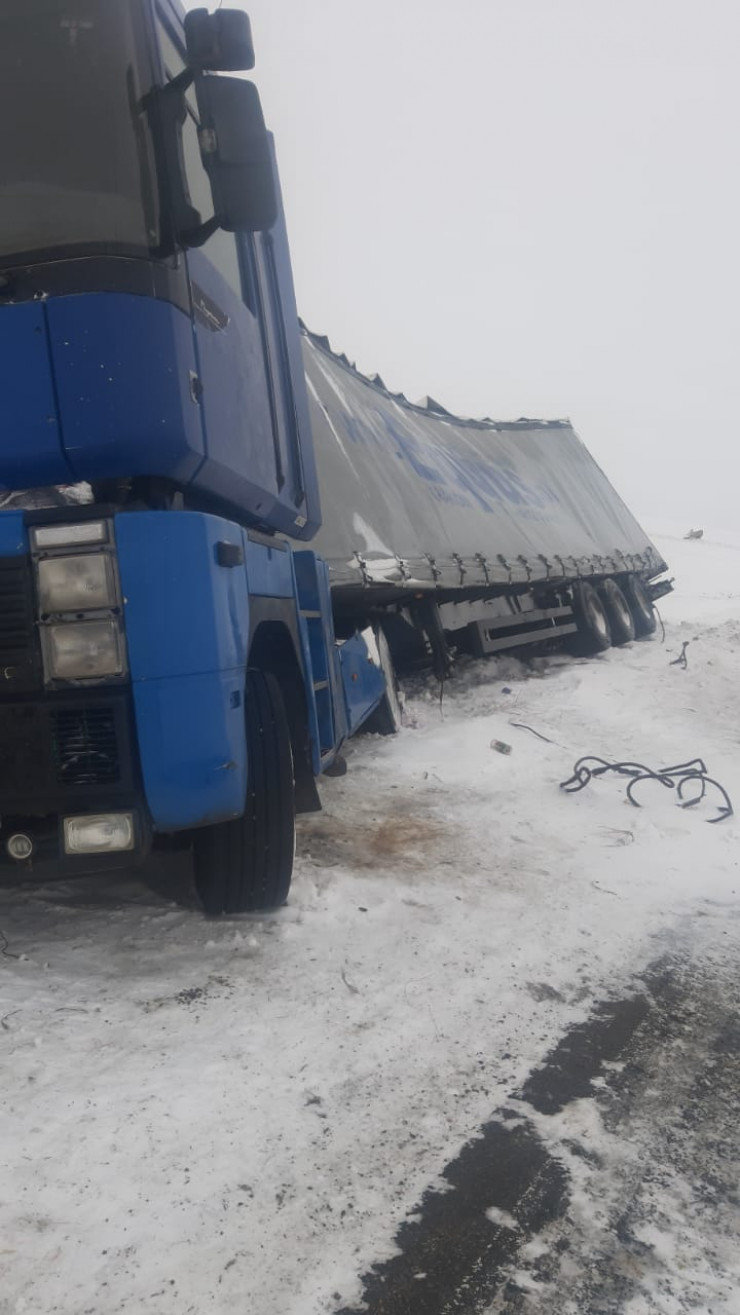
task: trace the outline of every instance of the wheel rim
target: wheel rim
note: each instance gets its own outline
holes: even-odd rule
[[[607,617],[604,611],[595,600],[592,604],[591,613],[594,627],[600,638],[606,640],[609,634]]]
[[[630,631],[633,627],[632,617],[627,604],[623,597],[615,599],[616,608],[621,624],[626,631]]]
[[[652,613],[652,608],[643,585],[638,580],[637,585],[637,595],[640,608],[646,620],[650,620]]]

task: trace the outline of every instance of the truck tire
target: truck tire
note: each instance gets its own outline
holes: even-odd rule
[[[361,728],[367,732],[386,736],[396,734],[402,727],[402,707],[399,692],[399,685],[389,645],[382,626],[376,625],[373,630],[378,650],[380,668],[385,678],[386,692],[381,702]]]
[[[252,668],[247,671],[245,705],[248,781],[245,812],[241,818],[197,830],[194,839],[195,885],[205,912],[211,916],[273,909],[285,903],[291,884],[295,844],[295,809],[293,767],[290,732],[281,689],[274,676]]]
[[[604,606],[596,589],[589,582],[583,581],[573,586],[573,608],[578,627],[572,647],[574,652],[580,656],[593,656],[608,649],[612,642],[609,620]]]
[[[635,633],[638,638],[645,638],[651,636],[657,628],[657,620],[654,607],[642,581],[639,576],[631,575],[624,580],[623,591],[629,606],[634,621]]]
[[[607,579],[602,582],[600,590],[601,598],[604,605],[609,623],[613,644],[620,645],[633,641],[636,636],[636,630],[634,618],[628,602],[618,584],[612,579]]]

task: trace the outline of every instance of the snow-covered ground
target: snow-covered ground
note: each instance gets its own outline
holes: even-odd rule
[[[490,1305],[438,1304],[419,1270],[420,1305],[369,1306],[378,1311],[552,1310],[672,1315],[682,1310],[737,1312],[740,1263],[723,1194],[703,1206],[684,1141],[696,1134],[670,1096],[699,1043],[691,1019],[708,1035],[710,1002],[721,1012],[737,989],[739,818],[707,826],[714,804],[683,812],[669,790],[644,785],[639,810],[626,803],[623,783],[606,778],[569,797],[557,788],[582,753],[663,765],[701,756],[740,807],[740,542],[657,537],[678,586],[661,607],[667,635],[592,660],[470,663],[443,693],[422,682],[408,692],[408,725],[395,740],[360,739],[349,748],[349,775],[323,786],[325,811],[302,822],[296,880],[288,907],[277,915],[215,922],[172,900],[177,872],[164,866],[151,878],[10,889],[0,893],[3,1168],[0,1180],[0,1311],[108,1315],[125,1310],[174,1314],[325,1315],[361,1303],[363,1274],[396,1254],[395,1234],[470,1139],[502,1109],[524,1121],[567,1175],[561,1217],[512,1253],[509,1283]],[[597,1001],[657,997],[656,964],[681,976],[678,1035],[653,1040],[638,1109],[625,1096],[623,1066],[603,1064],[585,1095],[548,1114],[526,1100],[527,1081],[566,1036],[588,1022]],[[625,1282],[598,1305],[584,1276],[610,1255]],[[516,1230],[517,1223],[492,1201],[491,1226]],[[629,1244],[616,1226],[631,1201]],[[688,668],[669,665],[688,639]],[[490,748],[493,739],[513,746],[508,757]]]

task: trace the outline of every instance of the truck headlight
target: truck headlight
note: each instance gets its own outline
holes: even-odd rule
[[[68,818],[64,818],[64,846],[66,854],[77,855],[127,851],[134,848],[135,836],[133,815],[129,813],[92,815]]]
[[[38,628],[41,641],[45,682],[100,681],[125,677],[127,673],[126,647],[123,618],[123,602],[118,574],[113,521],[107,519],[68,524],[63,522],[32,527],[31,534],[36,587]]]
[[[97,620],[82,622],[69,622],[44,626],[42,632],[45,641],[47,678],[63,680],[84,679],[98,679],[122,675],[125,670],[123,639],[118,624],[113,620]]]
[[[80,554],[73,556],[62,556],[43,559],[38,562],[38,584],[40,609],[42,613],[78,612],[86,610],[105,609],[116,605],[116,590],[111,559],[108,554]]]

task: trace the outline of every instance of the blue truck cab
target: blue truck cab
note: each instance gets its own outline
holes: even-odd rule
[[[287,897],[293,863],[295,810],[318,807],[315,777],[334,764],[341,744],[384,700],[384,675],[362,635],[335,642],[326,565],[307,547],[320,524],[320,507],[288,246],[272,140],[266,130],[256,86],[240,74],[254,66],[249,19],[240,11],[184,11],[172,0],[1,0],[0,53],[3,138],[0,162],[0,365],[3,398],[0,473],[0,868],[74,874],[131,864],[161,836],[183,836],[193,851],[196,886],[206,911],[215,914],[274,907]]]

